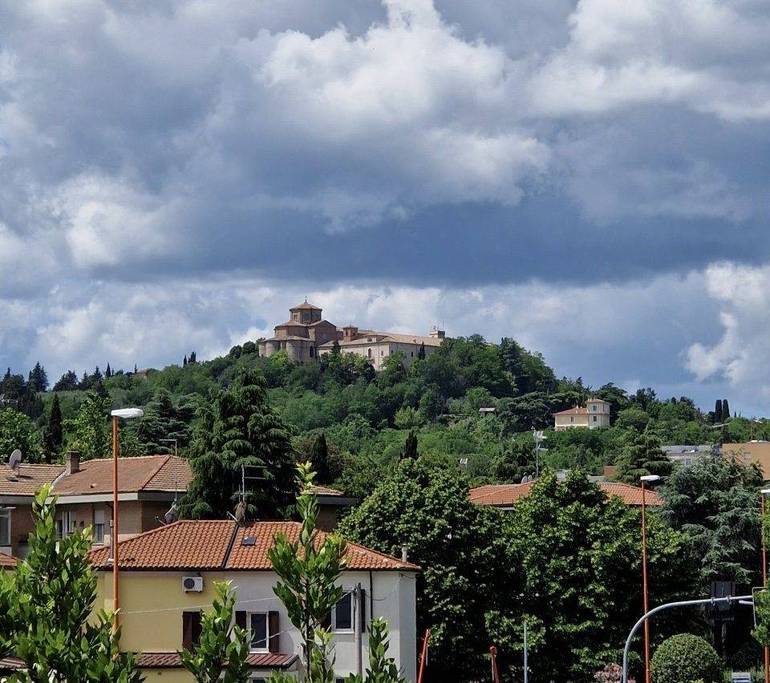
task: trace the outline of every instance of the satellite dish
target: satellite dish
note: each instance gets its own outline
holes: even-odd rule
[[[167,525],[176,521],[177,521],[178,517],[178,510],[177,505],[175,500],[172,505],[166,513],[165,512],[164,519]]]
[[[19,449],[15,449],[10,455],[8,463],[10,468],[16,472],[17,472],[20,464],[22,460],[22,453]]]

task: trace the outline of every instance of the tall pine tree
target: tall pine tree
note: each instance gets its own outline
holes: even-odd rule
[[[48,422],[45,434],[45,461],[50,463],[61,450],[63,442],[63,429],[62,414],[58,395],[54,394],[48,418]]]
[[[720,424],[723,420],[723,405],[721,399],[717,399],[715,403],[714,420],[715,424]]]
[[[725,421],[729,420],[731,416],[730,411],[729,404],[727,399],[722,399],[722,420]]]
[[[36,362],[35,366],[30,372],[28,378],[28,388],[35,392],[44,392],[48,387],[48,378],[45,369],[41,366],[40,362]]]
[[[222,518],[235,509],[241,486],[241,466],[246,466],[248,476],[260,478],[246,481],[247,494],[245,500],[248,515],[252,517],[269,518],[286,515],[294,498],[293,453],[288,432],[280,419],[267,403],[266,384],[262,376],[252,370],[242,370],[228,389],[219,391],[214,397],[213,403],[202,405],[198,415],[199,423],[191,449],[190,457],[194,478],[182,502],[182,515],[191,518]]]
[[[329,457],[328,448],[325,436],[322,432],[314,442],[310,457],[312,468],[316,474],[315,478],[318,484],[331,484],[331,475],[328,458]]]

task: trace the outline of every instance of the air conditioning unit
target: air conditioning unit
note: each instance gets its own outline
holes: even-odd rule
[[[203,592],[203,577],[197,576],[186,576],[182,578],[182,584],[184,592]]]

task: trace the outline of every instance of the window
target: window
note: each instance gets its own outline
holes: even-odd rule
[[[250,649],[253,651],[268,651],[268,639],[269,635],[268,628],[268,617],[267,613],[251,613],[249,617]]]
[[[93,543],[98,544],[103,544],[104,542],[105,520],[104,509],[94,510],[93,537]]]
[[[592,405],[592,409],[595,413],[597,409],[597,405],[595,404]]]
[[[370,347],[367,352],[368,356],[368,358],[372,358],[372,350]]]
[[[314,348],[311,346],[309,350],[309,353],[310,357],[314,357]]]
[[[574,423],[574,417],[570,417],[570,422],[573,423]]]
[[[597,422],[597,416],[594,415],[593,418],[593,422]]]
[[[0,546],[7,546],[11,545],[11,524],[10,509],[0,509]]]
[[[353,628],[353,595],[352,591],[347,591],[336,605],[332,611],[332,630],[336,632],[350,632]]]

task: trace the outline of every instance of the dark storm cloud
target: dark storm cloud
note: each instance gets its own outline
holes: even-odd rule
[[[756,334],[737,298],[720,298],[710,283],[722,276],[709,265],[727,260],[760,274],[770,255],[766,197],[770,155],[769,11],[765,3],[672,2],[662,7],[646,0],[624,7],[610,0],[522,2],[431,0],[140,2],[0,2],[0,303],[0,362],[16,364],[44,351],[90,364],[94,335],[103,340],[99,354],[120,348],[115,339],[128,336],[157,362],[164,360],[162,338],[103,321],[107,292],[126,291],[133,327],[183,315],[174,325],[213,353],[246,334],[262,334],[287,305],[275,292],[327,291],[329,299],[347,302],[344,287],[371,292],[355,309],[364,317],[382,309],[376,291],[440,291],[425,316],[454,315],[490,335],[528,331],[472,314],[462,291],[473,290],[491,311],[536,289],[550,306],[559,292],[608,286],[626,305],[582,309],[607,339],[581,361],[595,378],[604,378],[601,365],[632,382],[676,374],[675,381],[742,381],[721,341],[723,328],[753,349]],[[568,313],[557,306],[560,315],[533,322],[531,344],[546,347],[567,374],[582,374],[557,330]],[[691,301],[665,295],[688,312],[671,310],[654,325],[649,300],[630,305],[631,292],[668,291],[684,278]],[[232,283],[263,307],[241,302],[216,315],[198,286],[213,281],[214,302],[225,306]],[[654,346],[623,340],[635,314],[660,330]],[[693,310],[701,312],[700,324],[676,325]],[[405,303],[393,325],[413,324]],[[458,297],[467,304],[457,309],[442,303]]]

